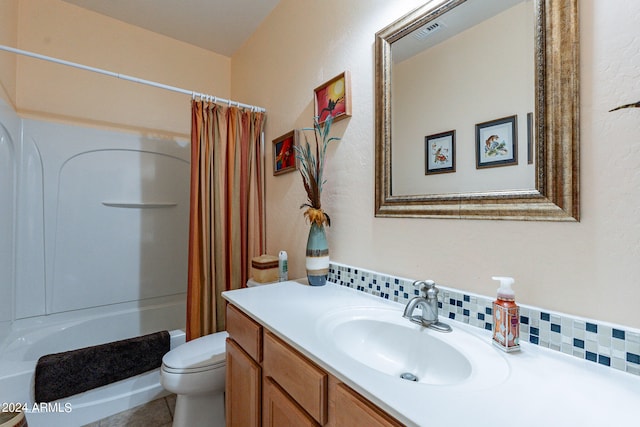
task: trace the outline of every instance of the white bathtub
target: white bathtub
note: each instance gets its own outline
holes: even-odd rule
[[[63,313],[14,321],[9,331],[0,340],[0,403],[25,404],[31,411],[26,414],[29,427],[70,427],[81,426],[161,397],[167,394],[160,385],[158,369],[137,376],[53,402],[43,407],[37,406],[34,413],[33,390],[35,364],[40,356],[109,342],[164,330],[170,330],[172,349],[185,342],[183,327],[185,320],[185,294],[171,296]]]

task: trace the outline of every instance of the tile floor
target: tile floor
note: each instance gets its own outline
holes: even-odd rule
[[[174,413],[176,396],[170,395],[133,408],[87,425],[83,427],[171,427]]]

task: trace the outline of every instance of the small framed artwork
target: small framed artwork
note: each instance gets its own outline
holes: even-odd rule
[[[294,147],[297,143],[297,132],[293,130],[273,140],[273,175],[278,175],[296,170],[297,166]]]
[[[329,115],[333,116],[334,122],[351,116],[351,98],[350,75],[349,70],[342,73],[314,89],[314,111],[320,125],[324,123]]]
[[[427,136],[425,138],[425,175],[455,172],[455,130],[449,131]]]
[[[517,154],[517,117],[515,115],[482,123],[476,124],[476,169],[502,166],[515,165],[518,163]]]

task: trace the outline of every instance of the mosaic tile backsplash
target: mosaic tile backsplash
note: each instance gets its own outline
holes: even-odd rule
[[[520,340],[561,352],[596,363],[636,375],[640,375],[640,330],[577,317],[524,305],[520,305]],[[412,286],[413,280],[388,275],[342,264],[331,262],[329,272],[328,281],[393,301],[405,304],[413,297],[419,295],[419,291]],[[438,297],[441,316],[491,331],[493,325],[492,304],[495,298],[465,292],[438,285],[440,292]]]

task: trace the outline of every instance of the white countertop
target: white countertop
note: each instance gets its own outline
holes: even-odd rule
[[[506,359],[507,372],[495,373],[505,379],[487,387],[465,387],[464,383],[452,386],[434,386],[413,383],[377,372],[349,358],[324,343],[318,331],[318,323],[328,312],[339,309],[374,307],[397,310],[402,316],[403,306],[359,291],[329,283],[321,287],[312,287],[291,281],[264,286],[223,292],[224,298],[239,308],[324,369],[359,392],[403,423],[418,426],[486,426],[493,425],[547,426],[640,425],[640,377],[527,343],[521,343],[521,351],[507,354],[492,346],[490,332],[448,319],[440,319],[454,328],[477,337],[479,345],[486,345]]]

